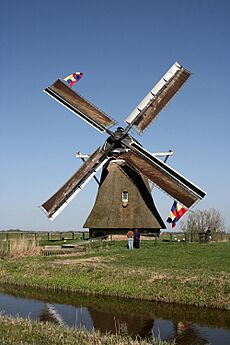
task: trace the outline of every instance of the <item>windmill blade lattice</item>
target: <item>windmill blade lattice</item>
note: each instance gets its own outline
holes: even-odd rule
[[[150,124],[157,116],[159,113],[182,86],[189,77],[191,73],[183,67],[176,62],[156,85],[152,89],[128,117],[125,121],[127,123],[136,126],[138,133],[142,133]]]
[[[106,151],[100,148],[97,149],[81,167],[57,192],[50,198],[44,203],[40,206],[44,209],[47,214],[48,218],[54,219],[72,200],[94,176],[99,169],[108,161],[108,153],[111,148],[108,146]]]
[[[130,150],[122,155],[122,157],[129,165],[143,174],[147,177],[156,185],[161,189],[183,205],[188,208],[201,199],[205,196],[205,192],[178,173],[163,162],[152,155],[142,147],[134,142],[126,146],[129,146]]]
[[[112,133],[107,129],[117,123],[110,118],[101,110],[67,86],[59,79],[54,83],[54,84],[43,90],[48,94],[63,105],[94,127],[101,132],[105,132]]]

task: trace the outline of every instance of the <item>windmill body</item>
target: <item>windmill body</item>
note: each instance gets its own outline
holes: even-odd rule
[[[110,135],[107,139],[84,163],[78,171],[50,198],[41,206],[50,219],[54,219],[71,201],[94,176],[98,170],[103,168],[101,179],[95,204],[84,226],[90,228],[92,234],[102,229],[112,232],[119,232],[134,227],[154,231],[165,226],[154,204],[148,184],[148,179],[172,198],[187,208],[191,207],[204,197],[206,193],[182,175],[141,146],[129,133],[130,129],[135,128],[140,135],[158,115],[163,108],[181,87],[191,74],[176,62],[128,117],[125,121],[127,125],[125,128],[119,127],[114,131],[109,128],[117,123],[106,114],[70,88],[59,79],[52,85],[44,90],[52,97],[99,131]]]
[[[156,208],[152,197],[148,181],[146,178],[128,166],[123,159],[114,159],[104,166],[102,171],[101,178],[94,206],[87,219],[84,225],[85,228],[89,228],[90,237],[98,236],[102,236],[106,234],[127,233],[130,228],[137,228],[145,232],[153,232],[158,233],[161,229],[165,229],[165,225]]]

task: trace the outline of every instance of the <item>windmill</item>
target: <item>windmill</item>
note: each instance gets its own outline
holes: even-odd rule
[[[131,227],[135,227],[147,230],[166,228],[154,204],[148,184],[148,179],[169,196],[187,208],[191,207],[204,197],[206,193],[175,170],[152,154],[137,142],[129,132],[134,128],[140,135],[154,121],[160,112],[181,87],[191,74],[188,70],[176,62],[126,119],[126,128],[118,127],[114,132],[111,128],[116,122],[90,102],[74,91],[59,79],[43,91],[102,133],[106,133],[109,135],[105,142],[90,155],[80,168],[58,191],[45,202],[41,206],[49,218],[54,219],[72,200],[96,174],[98,170],[102,168],[102,174],[95,204],[91,213],[83,227],[89,227],[91,236],[103,228],[105,232],[123,230]],[[129,181],[132,192],[133,200],[130,196],[126,186]]]

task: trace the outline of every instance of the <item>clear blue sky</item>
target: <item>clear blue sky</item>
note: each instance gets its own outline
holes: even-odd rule
[[[125,118],[176,60],[194,73],[178,94],[162,112],[159,117],[139,140],[151,152],[173,149],[176,154],[168,160],[169,164],[206,191],[208,195],[195,208],[204,209],[214,207],[223,212],[228,229],[230,225],[229,204],[229,155],[230,149],[229,138],[230,122],[229,118],[230,98],[229,87],[230,39],[230,2],[226,0],[174,0],[159,1],[149,0],[135,1],[125,0],[107,1],[103,0],[93,1],[80,0],[18,1],[2,2],[0,14],[0,70],[1,74],[0,95],[1,131],[0,135],[1,157],[0,229],[16,228],[38,230],[80,230],[95,200],[97,186],[93,180],[54,221],[49,221],[38,207],[62,185],[80,166],[82,162],[75,158],[75,151],[91,153],[106,139],[105,135],[98,132],[45,94],[42,90],[56,80],[76,71],[83,71],[84,77],[74,88],[122,124]],[[155,189],[155,201],[164,220],[166,220],[173,201],[163,193]]]

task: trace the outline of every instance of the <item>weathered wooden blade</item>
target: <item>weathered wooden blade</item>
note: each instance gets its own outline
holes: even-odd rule
[[[54,84],[47,88],[43,90],[52,97],[70,110],[76,115],[80,117],[101,132],[106,132],[110,133],[107,128],[112,126],[117,123],[110,118],[102,111],[62,82],[59,78]]]
[[[194,184],[163,162],[150,154],[150,153],[134,142],[126,146],[130,148],[130,150],[122,155],[120,158],[124,159],[129,165],[143,174],[147,177],[157,186],[187,208],[191,207],[195,203],[204,197],[206,193]]]
[[[54,219],[72,200],[83,188],[102,166],[106,163],[109,158],[108,155],[108,150],[105,151],[100,148],[99,147],[81,167],[54,195],[41,205],[41,207],[47,214],[48,218]]]
[[[157,116],[163,108],[182,86],[189,77],[192,74],[182,66],[177,63],[175,63],[163,77],[154,87],[140,103],[128,117],[125,121],[129,124],[133,124],[136,128],[139,133],[143,132]]]

